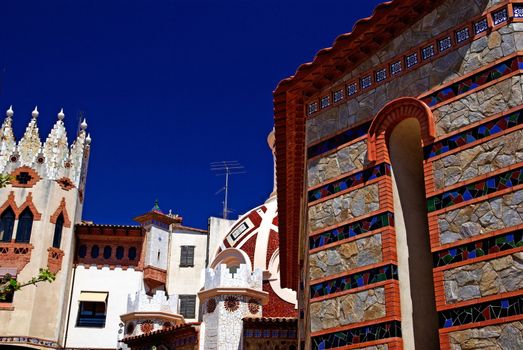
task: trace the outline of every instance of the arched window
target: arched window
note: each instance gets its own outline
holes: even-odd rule
[[[99,249],[98,245],[94,245],[91,249],[91,257],[93,258],[97,258],[99,254]]]
[[[87,248],[86,245],[81,245],[79,248],[78,255],[80,258],[84,258],[85,257],[87,252]]]
[[[20,214],[16,236],[16,242],[23,243],[29,243],[30,240],[33,221],[33,215],[30,209],[27,208]]]
[[[118,246],[116,250],[116,258],[117,260],[121,260],[123,258],[124,254],[124,250],[123,246]]]
[[[12,237],[14,226],[15,218],[15,214],[11,207],[9,205],[4,211],[1,215],[0,218],[0,241],[3,242],[10,242]]]
[[[109,246],[105,246],[104,248],[103,255],[104,259],[109,259],[111,257],[112,253],[112,248]]]
[[[64,224],[64,217],[62,213],[58,216],[58,217],[55,224],[55,227],[53,239],[53,245],[51,245],[55,248],[60,248],[61,241],[63,228]]]
[[[128,256],[129,260],[135,260],[136,258],[137,252],[136,247],[130,247],[128,252]]]

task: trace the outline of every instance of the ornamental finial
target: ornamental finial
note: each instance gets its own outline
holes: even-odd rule
[[[57,115],[57,116],[59,120],[63,120],[65,116],[64,111],[63,113],[63,109],[62,107],[60,111]]]
[[[91,141],[90,133],[89,133],[86,138],[85,140],[87,145],[88,145],[92,142]]]
[[[39,115],[38,109],[36,105],[34,111],[33,109],[31,116],[32,114],[32,117],[36,119]]]
[[[10,118],[13,117],[14,113],[12,106],[12,104],[6,112],[6,116]]]
[[[84,118],[80,125],[81,129],[84,130],[86,129],[88,125],[87,126],[86,119]]]

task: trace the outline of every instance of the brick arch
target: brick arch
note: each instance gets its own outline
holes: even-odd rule
[[[41,218],[41,213],[39,213],[34,204],[32,200],[32,192],[29,192],[23,204],[17,209],[16,214],[17,220],[19,216],[27,207],[32,212],[34,221],[39,221]]]
[[[56,224],[56,222],[60,214],[62,213],[64,218],[64,227],[70,228],[71,227],[71,223],[66,207],[66,201],[64,197],[62,197],[60,205],[58,207],[52,215],[51,214],[50,221],[51,223]]]
[[[18,217],[18,208],[16,204],[15,199],[14,191],[10,191],[10,192],[6,201],[0,207],[0,214],[4,212],[8,207],[12,207],[11,208],[15,214],[15,217]]]
[[[390,102],[378,113],[372,122],[368,134],[368,158],[370,162],[381,162],[385,161],[389,162],[387,147],[388,139],[394,127],[404,120],[410,118],[416,118],[420,124],[422,140],[422,146],[429,144],[435,139],[435,125],[431,109],[424,102],[412,97],[403,97]]]

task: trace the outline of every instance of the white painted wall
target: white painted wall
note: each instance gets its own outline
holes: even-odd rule
[[[66,347],[113,348],[117,347],[119,325],[121,321],[120,315],[127,313],[127,305],[128,295],[136,293],[143,288],[143,273],[130,268],[126,270],[119,268],[111,270],[107,267],[100,269],[93,267],[86,268],[82,265],[75,268],[75,275],[73,283],[72,300],[68,325],[68,331]],[[98,328],[76,327],[79,304],[78,298],[82,291],[91,291],[108,292],[107,311],[106,324],[104,328]]]
[[[147,236],[145,258],[144,266],[152,266],[163,270],[167,270],[168,262],[169,236],[169,231],[165,230],[153,225],[148,228]]]
[[[174,231],[171,235],[170,246],[170,257],[167,281],[167,290],[169,295],[175,294],[178,295],[196,295],[203,286],[204,280],[203,274],[205,269],[205,264],[207,253],[207,234],[203,233],[185,230],[180,230],[175,227]],[[195,246],[194,255],[194,267],[180,267],[181,251],[181,246]],[[196,297],[196,319],[186,319],[187,322],[197,321],[199,314],[199,301]]]

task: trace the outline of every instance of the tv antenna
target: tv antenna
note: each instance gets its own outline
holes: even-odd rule
[[[216,172],[216,176],[220,176],[225,175],[225,186],[219,190],[216,194],[217,194],[223,191],[225,192],[224,196],[223,209],[223,218],[227,220],[228,213],[230,212],[228,208],[228,203],[229,181],[229,176],[234,175],[242,174],[246,173],[243,166],[237,161],[219,161],[210,163],[210,167],[211,171]]]

